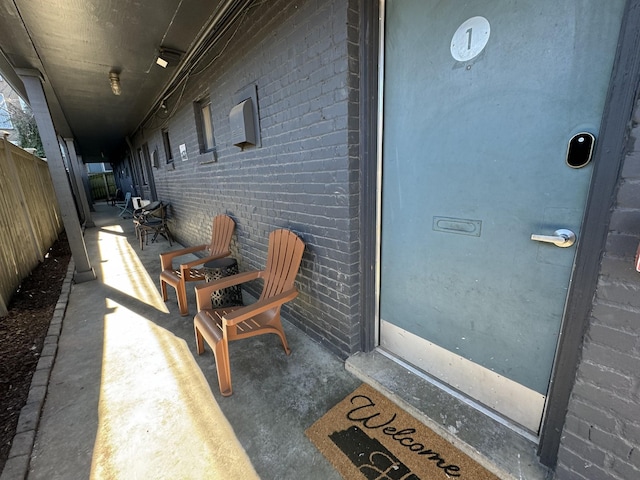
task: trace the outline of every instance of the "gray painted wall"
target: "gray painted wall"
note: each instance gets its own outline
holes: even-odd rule
[[[628,150],[620,180],[616,204],[613,211],[589,327],[584,342],[582,355],[566,418],[556,471],[556,479],[640,479],[640,274],[634,269],[634,258],[640,237],[640,101],[636,105]]]
[[[242,19],[219,44],[224,50],[212,52],[209,58],[218,57],[205,72],[192,74],[176,108],[179,91],[167,101],[168,120],[160,111],[134,140],[135,150],[148,141],[150,152],[158,149],[159,167],[154,172],[158,198],[171,203],[171,228],[181,244],[192,245],[209,241],[212,217],[220,212],[230,214],[238,222],[232,250],[242,270],[263,267],[266,259],[267,237],[274,228],[288,228],[300,235],[307,245],[297,284],[302,294],[283,311],[285,317],[342,358],[359,349],[358,284],[358,216],[357,109],[357,29],[348,27],[348,17],[357,24],[357,14],[348,15],[349,2],[325,0],[292,3],[288,1],[262,2]],[[252,84],[257,86],[262,147],[241,149],[231,144],[229,116],[237,92]],[[216,153],[199,154],[193,102],[208,95],[211,100]],[[168,128],[174,162],[167,165],[160,128]],[[179,147],[183,143],[187,149],[189,160],[181,161]]]
[[[223,50],[210,54],[217,57],[206,71],[191,75],[186,86],[167,101],[167,114],[158,113],[133,141],[136,150],[147,141],[151,152],[158,150],[159,168],[153,168],[159,198],[171,202],[172,229],[182,244],[191,245],[208,241],[213,215],[227,212],[238,222],[232,250],[242,270],[264,266],[267,236],[273,228],[288,227],[308,242],[298,283],[302,294],[284,312],[284,316],[342,358],[360,349],[359,272],[358,67],[358,22],[357,1],[322,0],[291,3],[283,0],[262,3],[243,18],[240,29],[233,29],[221,43]],[[631,266],[640,237],[640,142],[632,139],[622,174],[617,205],[614,210],[596,298],[565,425],[556,474],[557,479],[640,479],[640,344],[637,337],[640,329],[640,275]],[[262,147],[242,150],[232,145],[228,118],[236,92],[253,83],[257,86]],[[199,154],[193,102],[207,95],[211,98],[216,153]],[[174,162],[167,164],[159,128],[168,128]],[[189,160],[180,160],[179,144],[186,144]],[[634,123],[633,138],[640,138],[640,128]],[[635,117],[640,121],[640,104]]]

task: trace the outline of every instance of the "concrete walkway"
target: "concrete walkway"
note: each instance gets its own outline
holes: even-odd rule
[[[226,398],[219,395],[214,359],[209,348],[203,356],[196,356],[192,325],[195,307],[193,289],[189,287],[190,317],[180,317],[172,288],[169,302],[163,303],[158,289],[159,253],[171,248],[164,238],[140,250],[130,219],[118,219],[116,208],[98,204],[93,219],[97,227],[85,231],[85,243],[98,280],[76,285],[67,282],[56,311],[28,403],[21,417],[18,434],[1,480],[24,478],[31,480],[82,479],[253,479],[340,479],[339,475],[304,435],[304,430],[361,382],[345,370],[344,363],[284,321],[292,354],[287,358],[274,334],[232,343],[230,352],[234,395]]]

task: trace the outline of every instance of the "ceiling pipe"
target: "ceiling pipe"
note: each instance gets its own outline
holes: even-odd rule
[[[172,92],[168,94],[169,90],[174,90],[179,84],[178,79],[184,74],[188,75],[198,62],[191,64],[192,59],[202,53],[201,48],[205,43],[211,40],[209,37],[214,30],[219,26],[219,22],[225,19],[228,14],[232,12],[234,8],[239,7],[236,11],[241,11],[250,4],[253,0],[226,0],[223,6],[215,12],[211,21],[202,34],[196,41],[193,47],[189,49],[179,67],[174,73],[160,94],[152,102],[151,107],[145,115],[143,119],[137,126],[134,132],[136,132],[148,121],[151,116],[157,109],[157,105],[164,101]],[[205,53],[215,42],[214,42],[210,45],[204,48]],[[230,23],[232,23],[237,17],[237,12]]]

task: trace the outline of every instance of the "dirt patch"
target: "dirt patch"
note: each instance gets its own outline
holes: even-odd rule
[[[8,308],[8,316],[0,318],[0,393],[0,469],[0,473],[6,462],[15,432],[20,412],[27,399],[33,374],[36,368],[53,313],[61,291],[62,284],[65,278],[71,253],[64,231],[47,253],[45,260],[36,267],[22,283],[12,298]]]

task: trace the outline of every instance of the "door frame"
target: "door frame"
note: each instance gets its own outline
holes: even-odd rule
[[[640,76],[640,4],[637,0],[627,0],[599,136],[593,158],[594,168],[583,220],[582,239],[577,249],[555,360],[539,437],[538,454],[542,463],[550,467],[555,467],[563,427],[579,361],[584,335],[588,326],[610,219],[621,167],[624,159],[628,131],[636,98],[638,80]],[[382,116],[382,83],[384,43],[384,16],[385,0],[360,0],[359,43],[360,90],[359,94],[360,112],[359,126],[361,187],[359,199],[360,203],[361,275],[360,281],[361,349],[367,353],[379,345],[379,288],[380,204]]]

